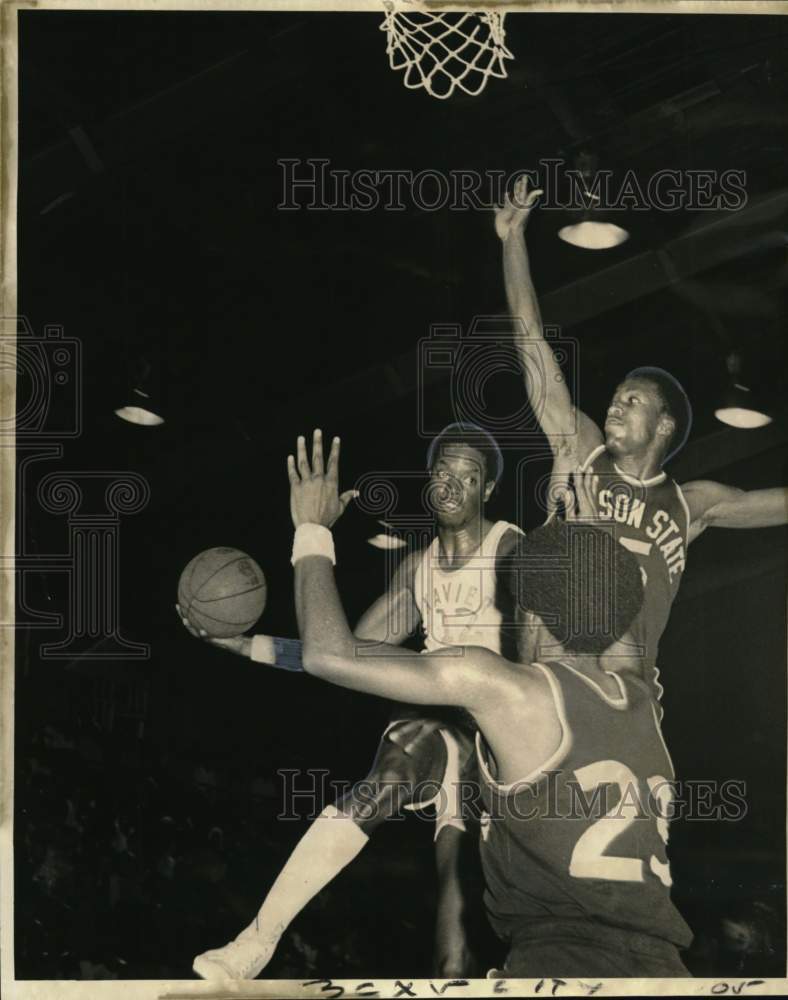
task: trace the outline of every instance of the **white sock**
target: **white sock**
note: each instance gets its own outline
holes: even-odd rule
[[[370,839],[350,817],[338,812],[334,805],[325,808],[298,843],[272,886],[255,919],[242,933],[242,937],[257,935],[270,939],[277,940],[303,908],[353,860]]]

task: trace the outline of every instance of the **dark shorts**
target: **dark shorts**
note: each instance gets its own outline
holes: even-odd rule
[[[513,935],[502,976],[521,978],[686,978],[691,976],[681,960],[679,948],[665,939],[582,920],[548,920]]]
[[[452,735],[458,746],[461,771],[461,777],[466,780],[473,780],[476,776],[475,733],[477,728],[474,719],[463,709],[440,706],[414,706],[403,704],[394,706],[390,714],[390,721],[383,735],[384,739],[389,740],[389,733],[399,723],[428,718],[446,721],[444,729]],[[427,749],[435,735],[432,734],[414,741],[410,755],[418,755],[422,742]],[[435,776],[440,780],[442,773]]]
[[[413,777],[417,777],[424,786],[414,800],[405,805],[405,809],[414,810],[435,806],[435,838],[447,826],[453,826],[462,831],[466,830],[465,819],[474,818],[472,807],[466,806],[461,784],[472,779],[475,760],[473,719],[465,712],[441,707],[402,705],[395,708],[383,739],[390,739],[389,733],[400,723],[422,718],[445,720],[445,725],[441,730],[415,740],[408,753],[413,767]]]
[[[444,719],[447,727],[458,728],[472,735],[477,727],[473,717],[463,708],[447,706],[413,705],[405,703],[392,703],[389,715],[390,721],[411,720],[415,719],[428,718]]]

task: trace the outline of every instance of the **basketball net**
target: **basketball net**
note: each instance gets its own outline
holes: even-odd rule
[[[404,84],[410,89],[424,88],[433,98],[446,99],[458,88],[472,96],[479,95],[490,77],[507,78],[504,59],[512,59],[513,55],[505,45],[504,14],[493,11],[441,13],[398,11],[389,0],[384,0],[385,14],[380,30],[387,32],[387,52],[391,69],[404,71]]]

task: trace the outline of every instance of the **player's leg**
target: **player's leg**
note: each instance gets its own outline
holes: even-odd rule
[[[471,960],[465,928],[465,900],[460,877],[459,861],[463,839],[468,834],[454,826],[447,826],[435,842],[435,851],[438,892],[436,916],[434,959],[434,976],[449,979],[468,976]]]
[[[441,781],[447,766],[447,744],[438,731],[430,731],[409,740],[406,749],[397,739],[398,730],[413,719],[392,722],[383,734],[372,769],[365,779],[353,786],[349,793],[335,804],[337,811],[369,836],[386,820],[396,815],[404,808],[415,809],[437,800],[442,794]]]
[[[474,769],[468,766],[473,763],[473,735],[463,727],[456,726],[440,731],[447,747],[447,761],[442,783],[441,801],[436,804],[435,854],[438,892],[436,918],[434,960],[434,974],[442,979],[470,976],[473,959],[468,943],[466,923],[466,887],[463,883],[461,858],[464,854],[465,842],[468,835],[466,822],[473,820],[474,810]]]
[[[371,833],[385,820],[413,801],[414,794],[426,787],[438,789],[446,767],[446,742],[436,731],[409,746],[408,753],[386,737],[390,728],[381,740],[371,772],[341,800],[323,810],[299,842],[272,886],[253,922],[225,947],[206,952],[196,957],[193,964],[194,971],[206,979],[254,979],[270,960],[282,934],[304,907],[354,859],[367,843]]]

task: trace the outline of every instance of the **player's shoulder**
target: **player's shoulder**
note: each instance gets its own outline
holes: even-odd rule
[[[525,535],[524,531],[514,524],[506,523],[499,540],[496,552],[498,557],[503,557],[512,553],[517,547],[520,542],[524,539]]]
[[[631,670],[622,670],[614,671],[602,668],[595,671],[585,671],[565,660],[560,660],[539,664],[549,674],[554,688],[562,693],[574,692],[573,698],[580,694],[586,702],[604,711],[611,710],[617,713],[638,708],[644,700],[652,700],[652,693],[647,683]]]
[[[564,671],[558,662],[540,660],[530,664],[518,665],[518,677],[514,679],[514,683],[521,693],[527,696],[527,712],[538,716],[547,712],[555,711],[568,722],[566,714],[567,699],[571,697],[571,688],[575,679],[571,674]]]
[[[524,694],[520,676],[522,668],[518,665],[486,647],[467,645],[432,651],[423,655],[432,661],[437,670],[445,672],[447,682],[454,686],[461,696],[462,702],[469,709],[485,707],[491,709],[504,704],[510,705]]]
[[[677,485],[677,489],[685,506],[689,522],[689,542],[693,541],[700,534],[713,522],[714,512],[718,505],[737,498],[742,493],[740,489],[709,480],[694,480],[681,486]]]
[[[723,498],[730,489],[715,481],[705,480],[693,480],[683,484],[679,487],[688,505],[693,516],[699,516],[709,507]]]
[[[555,704],[553,685],[538,664],[515,662],[489,650],[474,647],[472,651],[479,656],[475,657],[475,665],[483,672],[488,672],[487,683],[497,689],[496,697],[504,696],[510,706],[515,701],[522,699],[520,710],[527,716],[532,713],[537,716],[550,706]]]

